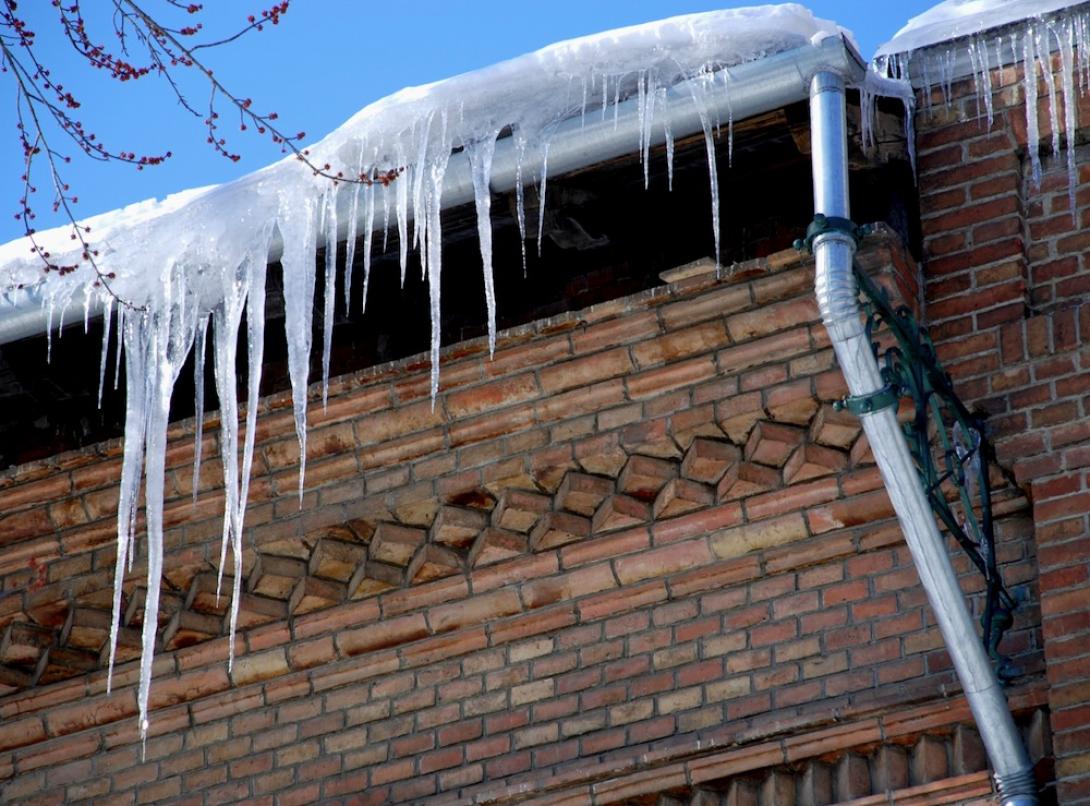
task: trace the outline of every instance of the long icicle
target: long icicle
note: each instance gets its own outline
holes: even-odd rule
[[[326,194],[325,235],[325,269],[323,289],[323,341],[321,385],[323,410],[327,407],[330,361],[332,348],[332,336],[335,312],[336,289],[337,235],[338,220],[337,211],[338,185],[333,185]]]
[[[192,478],[192,499],[195,504],[198,496],[203,447],[203,441],[205,382],[205,363],[207,348],[207,331],[209,324],[209,317],[205,316],[200,319],[197,329],[194,360],[195,420],[194,455]]]
[[[468,144],[466,149],[471,168],[473,184],[486,304],[489,352],[490,357],[494,354],[496,339],[496,306],[493,271],[492,252],[491,195],[490,179],[492,162],[498,131],[480,140]]]

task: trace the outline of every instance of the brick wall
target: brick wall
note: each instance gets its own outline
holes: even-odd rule
[[[1086,226],[1090,218],[1090,155],[1083,146],[1076,147],[1077,179],[1075,216],[1070,209],[1065,153],[1050,155],[1051,129],[1044,81],[1038,114],[1045,167],[1039,188],[1031,181],[1027,145],[1020,70],[992,71],[996,120],[990,131],[978,117],[972,80],[955,84],[952,104],[945,108],[937,92],[935,115],[918,114],[920,180],[926,257],[924,264],[927,315],[940,342],[940,353],[952,368],[963,396],[989,413],[999,457],[1030,495],[1037,556],[1045,655],[1060,797],[1063,803],[1090,802],[1090,657],[1087,638],[1090,627],[1090,536],[1088,529],[1090,452],[1090,269]],[[1078,120],[1090,121],[1090,98],[1079,95]]]
[[[123,663],[107,696],[101,660],[106,637],[120,444],[16,468],[0,480],[0,624],[5,628],[0,656],[0,797],[9,802],[101,801],[416,802],[514,801],[532,793],[551,803],[606,803],[665,792],[689,802],[705,788],[780,804],[790,791],[819,803],[902,790],[907,797],[971,800],[992,791],[970,716],[857,423],[828,405],[845,391],[812,298],[813,266],[792,252],[739,265],[719,280],[707,268],[664,288],[504,333],[493,361],[477,341],[445,351],[441,395],[432,407],[424,361],[408,360],[335,381],[327,410],[313,405],[303,505],[296,495],[298,457],[287,397],[264,400],[247,525],[242,622],[234,671],[226,670],[225,601],[213,597],[222,501],[217,468],[206,467],[192,501],[192,422],[173,428],[168,475],[166,583],[146,756],[136,733],[135,662]],[[1011,698],[1037,756],[1047,754],[1046,696],[1058,716],[1067,713],[1058,679],[1046,692],[1035,593],[1036,559],[1026,496],[1012,484],[995,493],[1006,580],[1028,599],[1004,647],[1027,671]],[[914,294],[916,270],[887,231],[871,238],[861,258],[887,286]],[[1049,505],[1034,481],[1037,538],[1052,570],[1076,533]],[[138,570],[127,582],[122,657],[134,658],[142,592]],[[1072,618],[1046,598],[1046,635],[1056,658],[1058,618]],[[964,588],[974,598],[982,583],[958,557]],[[1025,371],[1038,366],[1027,329]],[[216,434],[206,430],[205,456],[216,455]],[[1005,329],[1023,321],[994,325],[996,351]],[[1048,596],[1073,582],[1057,576]]]

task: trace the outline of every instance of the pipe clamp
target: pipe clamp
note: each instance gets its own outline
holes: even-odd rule
[[[897,390],[891,385],[887,385],[869,394],[849,396],[833,403],[834,409],[839,410],[847,409],[857,416],[876,412],[889,407],[896,407],[899,402],[899,396]]]
[[[859,226],[849,219],[841,217],[816,214],[808,227],[804,238],[795,240],[793,246],[800,251],[813,252],[813,242],[819,235],[835,232],[847,234],[858,246],[864,237],[870,233],[872,229],[870,225]]]

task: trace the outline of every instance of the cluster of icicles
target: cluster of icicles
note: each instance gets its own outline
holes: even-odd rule
[[[938,87],[948,108],[953,80],[964,74],[966,59],[974,81],[977,114],[983,126],[992,127],[994,114],[992,71],[1023,67],[1022,90],[1027,129],[1028,152],[1032,185],[1039,187],[1042,169],[1038,112],[1040,97],[1039,85],[1043,81],[1047,92],[1052,155],[1060,155],[1062,132],[1071,138],[1077,129],[1078,94],[1090,92],[1090,6],[1081,4],[1077,7],[1021,22],[997,32],[978,33],[944,47],[938,46],[881,57],[873,65],[878,74],[902,81],[909,81],[923,89],[924,109],[930,115],[933,110],[933,90]],[[1077,181],[1075,145],[1069,139],[1065,151],[1070,209],[1074,216]],[[1059,75],[1053,73],[1053,57],[1058,52],[1061,63]],[[1060,126],[1061,105],[1064,119]]]
[[[149,699],[163,566],[163,508],[168,416],[174,384],[192,351],[196,377],[196,442],[192,486],[196,498],[201,458],[205,357],[211,345],[220,415],[225,508],[218,574],[231,567],[229,666],[233,665],[241,581],[242,538],[252,464],[263,345],[267,263],[278,256],[282,271],[289,373],[300,454],[300,495],[305,467],[308,376],[317,270],[323,270],[322,398],[325,402],[338,278],[345,308],[366,305],[372,254],[396,232],[402,282],[414,251],[430,293],[432,396],[438,389],[442,253],[441,211],[454,153],[460,150],[458,170],[467,170],[477,217],[490,349],[496,344],[490,213],[493,160],[502,137],[514,152],[517,222],[525,243],[524,184],[535,184],[543,215],[550,141],[561,124],[616,121],[622,107],[635,110],[638,133],[631,146],[642,155],[646,183],[652,143],[665,143],[668,181],[672,181],[673,137],[665,111],[667,97],[688,96],[698,114],[707,148],[716,256],[719,234],[715,137],[725,125],[730,152],[731,115],[720,121],[710,100],[729,86],[729,68],[843,33],[800,6],[788,4],[684,16],[567,42],[448,81],[404,91],[369,106],[311,149],[311,161],[352,178],[401,169],[393,183],[329,182],[290,159],[234,182],[99,217],[93,230],[101,270],[117,274],[111,285],[123,305],[96,285],[90,269],[42,280],[39,262],[0,246],[0,287],[35,287],[50,310],[50,328],[74,299],[105,310],[100,386],[105,383],[110,340],[116,340],[115,386],[125,361],[126,411],[109,668],[112,676],[124,583],[136,556],[140,491],[143,478],[147,566],[138,702],[141,737],[147,736]],[[1061,92],[1066,100],[1074,97],[1075,51],[1081,89],[1090,83],[1086,16],[1067,15],[1046,23],[1028,21],[1018,32],[999,38],[974,37],[968,45],[982,107],[991,123],[989,69],[1010,64],[1044,65],[1051,42],[1057,40],[1064,66]],[[911,104],[905,80],[919,63],[926,83],[949,87],[957,50],[891,57],[861,87],[865,109],[872,108],[875,95],[894,95]],[[235,372],[238,335],[246,321],[247,401],[242,430]],[[362,298],[349,300],[358,235],[362,238]],[[68,230],[38,237],[64,263]],[[1036,81],[1026,81],[1027,109],[1036,109]],[[1074,131],[1074,103],[1065,103],[1067,131]],[[1044,69],[1051,100],[1057,100],[1051,70]],[[1054,148],[1058,149],[1057,105],[1053,103]],[[1041,169],[1036,149],[1031,149],[1035,180]],[[315,264],[319,246],[325,249],[324,267]],[[1035,142],[1036,116],[1031,114],[1030,142]]]
[[[652,142],[664,143],[669,177],[672,182],[673,138],[664,109],[668,94],[690,99],[699,114],[708,153],[713,225],[718,253],[718,204],[714,141],[721,124],[730,132],[731,120],[719,120],[707,99],[727,85],[728,68],[842,34],[837,27],[795,4],[690,15],[571,41],[444,82],[403,91],[366,108],[310,150],[310,160],[346,177],[375,176],[394,168],[401,172],[392,183],[329,182],[294,160],[286,160],[238,181],[99,217],[91,234],[100,253],[98,268],[115,274],[112,297],[96,284],[89,267],[69,275],[41,274],[40,263],[0,247],[0,288],[34,287],[50,311],[50,327],[76,299],[105,312],[100,388],[105,381],[110,341],[116,341],[115,386],[124,361],[126,410],[109,667],[112,676],[124,585],[137,553],[139,498],[143,478],[147,570],[138,697],[140,733],[145,740],[163,565],[163,505],[168,416],[174,384],[192,351],[196,377],[196,448],[192,486],[196,498],[201,458],[205,356],[211,343],[220,413],[225,502],[219,573],[231,568],[229,665],[233,666],[241,582],[242,540],[253,454],[265,321],[266,265],[278,256],[282,271],[289,373],[300,454],[300,496],[306,455],[306,414],[316,273],[324,271],[322,397],[325,402],[339,265],[344,306],[365,305],[373,248],[396,230],[402,282],[414,250],[429,290],[431,317],[431,395],[438,391],[441,267],[441,213],[452,153],[461,150],[459,171],[468,168],[478,222],[490,350],[496,345],[490,211],[493,156],[505,136],[514,152],[518,226],[525,242],[524,184],[535,184],[543,212],[550,138],[561,123],[616,123],[619,109],[635,110],[639,127],[631,147],[640,151],[646,173]],[[242,430],[235,372],[238,335],[245,320],[247,351],[247,401]],[[362,300],[349,300],[358,234],[362,237]],[[64,263],[68,231],[37,236]],[[315,264],[319,248],[324,247],[324,267]]]

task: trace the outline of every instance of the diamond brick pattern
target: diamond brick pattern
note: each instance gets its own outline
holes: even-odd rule
[[[429,534],[431,541],[457,548],[464,548],[470,545],[487,523],[486,515],[479,510],[460,507],[442,506],[438,511]]]
[[[777,487],[780,481],[780,474],[776,469],[749,462],[738,462],[730,467],[716,487],[717,498],[721,501],[730,501],[769,491]]]
[[[591,532],[591,521],[587,518],[567,512],[548,512],[535,526],[530,535],[530,548],[534,551],[541,551],[554,548],[586,538]]]
[[[373,559],[367,559],[357,568],[349,582],[347,587],[349,598],[355,600],[377,595],[383,592],[402,585],[404,578],[404,569]]]
[[[768,466],[782,467],[790,456],[802,443],[805,436],[805,431],[797,427],[766,421],[761,421],[756,424],[747,441],[744,452],[746,460]]]
[[[677,416],[683,438],[658,421],[627,428],[619,441],[602,442],[583,455],[555,454],[555,463],[536,462],[533,474],[510,462],[486,472],[479,486],[434,499],[413,498],[401,505],[376,507],[374,516],[316,529],[300,537],[275,537],[246,552],[238,621],[242,630],[281,621],[407,586],[419,585],[538,552],[545,552],[626,529],[687,516],[865,463],[870,452],[854,418],[808,399],[785,402],[792,412],[812,411],[809,423],[784,411],[741,411],[746,427],[725,428],[711,407]],[[16,691],[39,682],[62,680],[102,666],[109,629],[109,596],[80,607],[63,601],[36,607],[37,624],[14,621],[6,626],[0,652],[0,692]],[[159,618],[163,647],[171,650],[225,635],[233,581],[225,574],[216,597],[217,569],[196,561],[173,566],[161,593]],[[125,598],[118,652],[119,661],[139,657],[145,589],[135,586]]]
[[[685,478],[711,485],[716,484],[731,466],[740,459],[740,451],[736,446],[725,441],[697,438],[692,443],[681,464],[681,473]]]
[[[840,472],[848,467],[848,456],[842,452],[811,443],[804,443],[797,448],[788,459],[784,466],[783,474],[785,483],[790,484]]]
[[[824,404],[810,423],[810,439],[815,443],[829,447],[845,450],[850,448],[861,431],[859,420],[855,415],[846,410],[838,410],[830,404]]]
[[[322,539],[317,542],[308,563],[308,573],[314,576],[340,582],[347,582],[366,555],[366,546],[333,539]]]
[[[184,604],[186,608],[199,612],[223,616],[229,609],[233,588],[233,577],[224,576],[220,582],[217,581],[217,574],[210,572],[203,572],[195,576]]]
[[[547,496],[516,489],[507,489],[501,496],[492,514],[492,525],[498,528],[524,533],[528,533],[543,514],[551,508],[551,499]]]
[[[346,588],[344,584],[329,580],[311,576],[306,576],[300,579],[292,591],[288,601],[288,611],[294,614],[303,614],[311,612],[338,604],[345,600]]]
[[[300,578],[305,575],[307,564],[298,559],[261,554],[258,558],[249,580],[249,591],[259,595],[287,601]]]
[[[556,494],[556,499],[558,508],[586,516],[591,516],[605,498],[614,491],[614,483],[610,478],[575,472],[569,472],[564,478]]]
[[[652,501],[668,480],[677,475],[677,463],[658,458],[636,454],[629,459],[620,473],[617,484],[620,491],[631,497],[644,501]]]
[[[528,550],[528,542],[526,537],[518,533],[492,527],[488,527],[483,530],[474,543],[469,553],[469,565],[473,567],[488,565],[504,560],[519,556]]]
[[[452,550],[443,546],[434,544],[427,544],[420,547],[407,568],[407,577],[411,584],[419,584],[455,574],[462,570],[462,562],[460,556]]]
[[[606,498],[595,512],[592,521],[592,531],[596,533],[605,532],[637,525],[647,521],[650,515],[650,506],[645,502],[627,495],[617,494]]]
[[[370,556],[374,559],[392,565],[403,567],[407,566],[419,547],[423,545],[426,539],[426,534],[425,530],[383,522],[378,525],[371,540],[370,549]]]
[[[655,499],[652,505],[652,515],[657,520],[675,517],[712,505],[715,500],[715,493],[713,488],[686,478],[672,478],[664,486]]]

